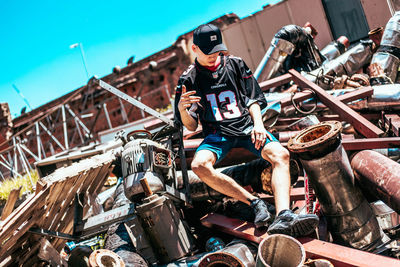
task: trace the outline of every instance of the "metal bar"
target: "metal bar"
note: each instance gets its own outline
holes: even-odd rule
[[[28,176],[32,186],[32,188],[35,188],[35,186],[32,180],[32,179],[29,168],[27,166],[26,162],[24,161],[22,152],[18,144],[17,145],[16,144],[17,148],[17,149],[20,155],[22,164],[26,172],[26,173]]]
[[[37,156],[27,148],[24,144],[20,144],[20,147],[33,157],[35,160],[35,161],[39,161],[40,160],[38,156]]]
[[[14,167],[18,173],[18,161],[16,151],[16,144],[15,137],[14,135],[12,139],[13,143],[13,147],[14,157],[13,163]]]
[[[298,239],[305,249],[308,258],[316,259],[321,258],[327,259],[335,266],[400,266],[400,262],[396,259],[391,258],[378,255],[355,249],[346,247],[331,243],[306,237],[298,238]],[[206,227],[215,229],[228,234],[254,242],[259,243],[269,235],[264,231],[256,230],[253,223],[227,217],[219,214],[211,213],[201,218],[201,223]]]
[[[42,158],[46,158],[46,154],[43,144],[43,142],[40,142],[40,145],[42,154]]]
[[[88,128],[86,126],[80,119],[72,110],[67,103],[65,106],[69,112],[73,117],[75,119],[76,119],[81,126],[86,132],[88,134],[90,134],[90,132]]]
[[[81,130],[80,129],[79,124],[76,119],[75,117],[74,119],[76,126],[76,128],[81,140],[81,141],[83,145],[84,141]]]
[[[99,117],[101,112],[101,107],[99,104],[97,107],[97,112],[95,117],[90,128],[90,132],[92,133]],[[85,140],[87,141],[90,139]]]
[[[344,146],[345,150],[349,151],[354,150],[378,149],[381,148],[400,148],[400,137],[386,137],[384,138],[379,138],[357,139],[345,139],[342,141]]]
[[[30,170],[33,171],[33,169],[30,163],[29,162],[29,161],[26,155],[22,149],[21,149],[22,147],[21,146],[22,144],[21,143],[18,145],[21,152],[20,155],[22,152],[23,159],[27,164]]]
[[[65,105],[63,105],[61,106],[62,114],[63,127],[64,137],[64,141],[66,149],[69,149],[68,138],[67,126],[65,110]]]
[[[352,124],[356,130],[366,137],[372,138],[381,136],[385,133],[381,129],[374,125],[342,102],[338,101],[334,97],[330,95],[324,90],[317,85],[308,80],[295,70],[292,69],[288,71],[292,76],[296,83],[300,86],[304,88],[309,88],[313,90],[318,96],[321,101],[322,102],[333,111],[337,113],[345,120]]]
[[[374,89],[371,87],[364,87],[359,89],[336,97],[335,99],[345,103],[349,102],[363,98],[373,95]],[[310,92],[300,92],[295,95],[293,99],[296,103],[302,101],[306,100],[312,97],[314,95]],[[290,98],[286,98],[280,101],[281,103],[281,108],[292,105]]]
[[[8,151],[7,155],[9,160],[10,168],[14,169],[14,161],[13,163],[12,157],[10,153],[10,151]]]
[[[39,122],[40,125],[53,140],[62,150],[65,150],[64,146],[55,138],[47,128],[42,122]]]
[[[160,119],[172,127],[174,127],[174,125],[173,121],[151,108],[147,106],[128,95],[124,93],[107,83],[99,79],[95,79],[96,83],[97,81],[101,87],[106,90],[110,92],[127,101],[133,105],[146,112]]]
[[[120,102],[121,110],[121,114],[123,118],[126,122],[126,123],[130,123],[129,122],[126,111],[124,105],[121,100],[121,98],[118,98],[119,104]]]
[[[386,123],[388,128],[395,136],[400,136],[400,116],[396,114],[385,114],[384,117],[384,123],[386,128]]]
[[[55,231],[46,230],[41,228],[39,228],[31,227],[28,231],[28,232],[45,236],[54,237],[69,240],[74,241],[78,241],[78,237],[77,239],[75,236],[68,234]]]
[[[111,130],[113,128],[111,122],[108,111],[106,106],[108,105],[105,103],[103,103],[103,107],[105,114],[108,125]]]
[[[304,187],[301,187],[297,188],[291,188],[290,193],[290,201],[294,201],[305,200],[305,189]],[[268,194],[262,193],[258,196],[266,201],[273,203],[274,201],[274,196]],[[310,196],[314,197],[314,194],[312,193],[311,192]]]
[[[35,123],[36,131],[37,147],[38,153],[38,157],[40,161],[42,159],[41,154],[41,144],[40,133],[39,126],[38,122]]]
[[[292,79],[292,78],[291,74],[287,73],[286,74],[264,81],[259,84],[262,90],[263,91],[267,91],[268,89],[289,83]]]
[[[0,160],[0,164],[12,172],[18,176],[22,178],[22,175],[21,175],[12,168],[9,167],[1,161]]]
[[[9,163],[6,159],[5,159],[3,155],[0,155],[1,159],[3,159],[8,166],[11,167],[10,161]]]

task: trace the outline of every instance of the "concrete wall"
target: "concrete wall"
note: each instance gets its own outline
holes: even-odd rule
[[[318,34],[315,40],[317,46],[321,49],[327,45],[333,39],[329,24],[326,17],[322,2],[321,0],[285,0],[277,4],[264,7],[264,9],[233,24],[222,30],[223,34],[224,40],[231,54],[242,57],[252,70],[255,70],[268,48],[275,33],[282,27],[289,24],[294,24],[302,26],[308,21],[317,29]],[[360,0],[370,29],[385,25],[391,16],[390,11],[386,0]]]
[[[363,7],[364,11],[370,30],[381,26],[385,26],[387,22],[391,16],[390,9],[388,5],[386,0],[361,0],[361,3]]]

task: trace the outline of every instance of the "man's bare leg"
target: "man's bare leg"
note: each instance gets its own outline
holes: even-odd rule
[[[271,162],[273,170],[272,175],[272,188],[274,193],[277,215],[273,223],[269,226],[268,231],[269,234],[277,234],[277,233],[290,235],[295,237],[307,235],[313,232],[318,224],[319,220],[318,216],[314,214],[307,214],[303,215],[294,213],[289,209],[290,205],[290,182],[289,159],[289,152],[277,142],[271,142],[264,146],[262,153],[263,158]]]
[[[201,150],[197,151],[191,164],[191,167],[193,171],[202,181],[215,190],[221,193],[236,199],[249,205],[252,200],[257,198],[251,194],[241,186],[232,178],[224,174],[217,171],[213,166],[216,161],[216,155],[212,152],[208,150]]]
[[[290,208],[290,177],[289,164],[290,154],[280,143],[276,142],[270,142],[265,145],[262,151],[262,157],[266,160],[270,162],[272,166],[272,178],[271,182],[272,188],[274,195],[276,212],[278,215],[280,211]]]

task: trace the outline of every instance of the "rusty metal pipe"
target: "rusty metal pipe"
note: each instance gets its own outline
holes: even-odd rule
[[[378,223],[369,204],[362,194],[360,189],[354,185],[354,176],[346,153],[341,143],[341,137],[340,133],[342,128],[341,123],[337,121],[327,121],[310,127],[305,129],[289,141],[288,148],[291,152],[298,154],[301,162],[305,170],[309,177],[311,184],[320,203],[322,210],[327,217],[328,227],[335,242],[344,245],[363,250],[370,250],[382,243],[383,233],[379,227]]]
[[[357,153],[352,156],[351,165],[355,173],[355,177],[357,178],[362,188],[368,188],[368,191],[380,199],[397,212],[400,213],[400,165],[394,161],[375,151],[369,150],[365,150]]]
[[[121,267],[125,267],[125,264],[121,257],[112,251],[105,249],[99,249],[94,251],[90,254],[89,261],[89,266],[92,267],[103,267],[110,266]]]
[[[306,256],[305,250],[302,244],[297,240],[289,236],[281,234],[275,234],[269,236],[261,241],[260,245],[259,245],[256,263],[256,267],[264,267],[287,266],[291,266],[295,267],[299,266],[303,266]]]

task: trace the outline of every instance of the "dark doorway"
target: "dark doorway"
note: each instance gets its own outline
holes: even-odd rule
[[[369,27],[360,0],[322,0],[325,11],[334,39],[336,39],[343,35],[347,37],[351,43],[368,36]]]

